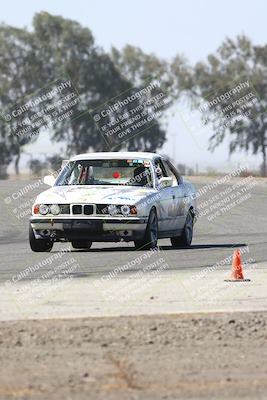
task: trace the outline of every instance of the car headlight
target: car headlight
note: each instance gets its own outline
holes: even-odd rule
[[[128,216],[130,214],[130,210],[131,211],[129,206],[127,205],[122,205],[121,208],[121,212],[124,216]]]
[[[58,204],[54,204],[50,206],[50,210],[53,215],[57,215],[59,214],[61,210],[59,205]]]
[[[49,211],[49,207],[47,205],[43,204],[42,203],[39,207],[39,213],[43,215],[46,215]]]
[[[108,207],[108,211],[110,215],[116,215],[118,213],[118,209],[116,205],[109,205]]]

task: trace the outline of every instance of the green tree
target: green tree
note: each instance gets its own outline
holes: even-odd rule
[[[29,32],[25,29],[18,29],[1,24],[0,29],[0,74],[1,78],[0,97],[1,114],[0,127],[0,138],[1,150],[0,171],[3,177],[10,162],[15,159],[15,169],[19,174],[19,161],[24,146],[35,141],[39,135],[39,129],[35,135],[18,135],[19,127],[31,126],[31,119],[38,110],[30,109],[21,116],[8,121],[4,118],[17,106],[34,97],[36,93],[49,85],[58,78],[70,78],[77,89],[80,98],[78,118],[66,119],[50,128],[44,127],[43,131],[51,134],[52,140],[65,143],[67,155],[84,152],[90,150],[100,150],[109,149],[89,111],[93,110],[124,92],[131,89],[135,84],[138,88],[137,82],[133,82],[133,77],[125,77],[109,55],[103,52],[95,43],[91,31],[74,21],[43,12],[35,15],[33,22],[33,31]],[[145,150],[154,151],[163,145],[165,140],[165,131],[157,121],[153,127],[121,144],[115,149]],[[126,105],[124,112],[128,109]]]
[[[0,95],[1,116],[0,125],[0,131],[1,153],[6,155],[1,157],[0,162],[1,168],[5,170],[10,162],[15,158],[15,171],[19,175],[19,162],[23,146],[36,140],[38,136],[17,135],[17,130],[15,127],[23,121],[21,120],[30,114],[28,113],[24,114],[22,118],[13,118],[9,121],[5,120],[5,115],[11,113],[15,104],[20,104],[28,93],[36,89],[37,77],[40,73],[40,63],[36,56],[32,34],[23,29],[18,29],[2,24],[0,27],[0,74],[1,78]]]
[[[93,110],[102,104],[128,90],[133,86],[131,80],[123,76],[109,56],[96,46],[91,31],[87,28],[82,27],[79,23],[57,16],[52,16],[44,11],[34,16],[34,31],[38,45],[38,52],[40,59],[44,60],[44,74],[47,83],[58,77],[67,75],[75,85],[79,93],[80,100],[79,107],[79,117],[64,121],[56,126],[52,133],[52,139],[58,142],[65,141],[68,155],[84,152],[90,150],[108,150],[106,143],[88,110]],[[123,148],[134,150],[155,150],[163,145],[165,138],[165,131],[156,123],[152,130],[147,130],[144,134],[138,135],[119,145],[116,150]]]
[[[62,156],[61,156],[58,154],[54,154],[54,155],[47,157],[46,160],[47,165],[50,171],[55,172],[60,170],[62,163]]]
[[[38,176],[42,175],[43,171],[47,169],[47,163],[46,161],[42,161],[39,159],[34,159],[30,160],[28,164],[29,164],[29,168],[33,176]]]
[[[117,50],[114,46],[111,50],[111,58],[117,68],[124,78],[132,82],[136,86],[141,86],[146,83],[152,77],[160,79],[161,87],[166,91],[172,90],[173,85],[173,81],[171,80],[170,69],[168,62],[158,57],[154,53],[148,54],[144,52],[139,48],[127,44],[121,51]]]
[[[239,150],[250,151],[254,154],[262,153],[262,175],[267,176],[266,157],[267,139],[266,141],[267,121],[266,115],[267,97],[267,46],[258,46],[252,45],[251,41],[245,36],[238,36],[236,40],[226,39],[222,44],[215,54],[209,55],[206,62],[200,62],[196,64],[192,73],[187,74],[187,85],[186,89],[194,101],[196,105],[200,106],[203,101],[209,102],[217,96],[222,94],[229,93],[238,83],[246,81],[249,82],[249,91],[255,94],[255,102],[253,103],[243,100],[238,107],[240,112],[240,119],[233,110],[233,101],[237,99],[233,96],[229,99],[222,100],[208,108],[202,114],[203,120],[205,124],[210,123],[213,127],[213,134],[210,138],[210,149],[214,150],[226,137],[230,138],[229,150],[230,154]],[[224,124],[226,113],[231,110],[233,111],[233,116],[229,124]],[[245,113],[247,102],[247,115]]]

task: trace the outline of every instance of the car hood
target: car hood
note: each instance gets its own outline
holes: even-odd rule
[[[86,203],[109,204],[127,204],[129,205],[134,204],[146,197],[157,192],[154,188],[149,188],[122,186],[117,187],[115,186],[85,186],[55,186],[41,193],[36,199],[36,203],[41,203],[48,204],[52,203],[65,204]]]

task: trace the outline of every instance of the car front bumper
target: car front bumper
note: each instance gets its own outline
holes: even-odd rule
[[[70,241],[75,240],[107,241],[132,240],[138,239],[143,237],[146,229],[147,221],[147,217],[125,217],[103,218],[95,217],[69,218],[63,218],[37,217],[33,216],[30,220],[30,224],[33,229],[36,239],[46,237],[50,237],[55,240],[60,239],[65,239]]]

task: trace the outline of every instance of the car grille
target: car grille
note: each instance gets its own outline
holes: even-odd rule
[[[82,205],[73,205],[72,208],[72,213],[76,215],[77,214],[82,214]]]
[[[89,205],[85,204],[86,205],[74,204],[76,205],[72,205],[72,214],[75,215],[92,215],[94,213],[94,209],[93,205]]]
[[[93,211],[93,206],[91,205],[84,205],[84,213],[85,215],[89,215],[93,214],[94,210]]]

